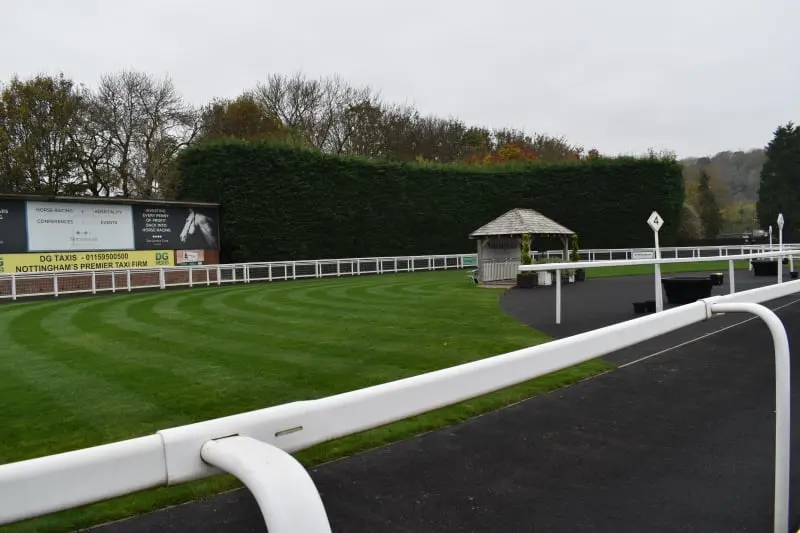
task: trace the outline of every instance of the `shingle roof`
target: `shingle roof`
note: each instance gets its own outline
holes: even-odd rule
[[[515,208],[509,211],[471,233],[469,237],[509,235],[517,235],[527,233],[534,235],[574,235],[574,232],[532,209]]]

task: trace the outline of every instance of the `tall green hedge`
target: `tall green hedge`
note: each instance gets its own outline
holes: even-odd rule
[[[517,207],[536,209],[579,234],[582,248],[652,246],[652,233],[645,221],[653,209],[658,210],[667,222],[662,230],[662,242],[667,243],[676,235],[685,194],[679,165],[673,161],[631,158],[493,168],[418,165],[338,157],[288,146],[240,141],[224,141],[194,147],[183,152],[178,161],[180,180],[176,190],[179,200],[212,201],[221,203],[221,235],[224,261],[253,261],[471,252],[476,249],[468,234],[508,210]]]

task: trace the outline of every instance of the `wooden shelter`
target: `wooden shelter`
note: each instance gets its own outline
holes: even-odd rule
[[[535,243],[536,237],[560,238],[563,244],[565,262],[569,257],[569,237],[576,235],[573,231],[561,225],[533,209],[516,208],[509,211],[474,231],[468,236],[477,241],[478,281],[483,282],[516,279],[516,269],[521,259],[522,234],[529,233]],[[484,265],[496,265],[491,268],[484,268]],[[509,266],[501,269],[500,264]]]

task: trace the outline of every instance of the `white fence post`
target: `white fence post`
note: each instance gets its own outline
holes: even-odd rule
[[[12,273],[10,282],[11,286],[11,294],[12,300],[17,300],[16,274]]]
[[[96,273],[93,269],[91,277],[91,288],[92,294],[96,294],[97,292]]]
[[[561,270],[557,268],[555,272],[556,280],[556,324],[561,324]]]
[[[735,293],[735,274],[734,261],[729,259],[729,293],[731,294]]]
[[[59,296],[59,289],[58,276],[59,275],[55,274],[53,276],[53,280],[54,296],[57,297]]]

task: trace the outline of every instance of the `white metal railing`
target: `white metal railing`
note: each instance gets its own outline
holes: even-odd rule
[[[654,289],[657,311],[662,311],[663,307],[661,303],[662,288],[661,284],[660,265],[705,262],[727,261],[729,274],[729,289],[731,294],[735,293],[735,273],[734,262],[739,261],[751,261],[755,259],[777,259],[777,283],[783,283],[782,263],[784,258],[788,258],[790,265],[790,271],[794,269],[794,257],[800,255],[800,250],[792,248],[787,250],[772,251],[714,257],[698,257],[676,258],[593,261],[585,261],[523,265],[518,266],[518,272],[554,272],[556,289],[555,306],[555,312],[556,324],[560,324],[562,312],[561,285],[561,272],[567,270],[642,265],[647,266],[651,265],[655,266],[654,271]]]
[[[240,283],[263,282],[346,276],[456,269],[464,268],[475,264],[476,254],[451,254],[445,255],[328,259],[301,261],[160,267],[125,269],[76,270],[35,273],[14,273],[0,274],[0,299],[12,299],[85,293],[122,292],[140,289],[163,289],[180,286],[192,287]]]
[[[679,247],[660,247],[661,258],[703,258],[704,261],[723,260],[732,255],[741,255],[753,253],[761,253],[778,249],[777,245],[739,245],[735,246]],[[624,261],[655,257],[655,248],[629,248],[627,249],[590,249],[580,250],[578,254],[581,261]],[[480,280],[484,282],[492,282],[514,280],[520,264],[520,260],[484,260],[481,264],[481,271]],[[564,254],[563,250],[549,250],[545,252],[536,252],[532,254],[535,260],[548,260],[563,259]],[[783,249],[788,250],[800,250],[800,244],[784,244]]]
[[[306,533],[331,532],[320,496],[306,472],[288,454],[328,441],[408,418],[527,381],[607,354],[708,319],[720,313],[749,312],[764,319],[772,334],[776,361],[776,428],[774,533],[788,533],[789,410],[789,346],[785,330],[775,313],[758,304],[800,292],[799,280],[716,297],[551,342],[428,373],[315,400],[300,401],[159,431],[153,435],[19,462],[0,465],[0,525],[155,487],[179,484],[225,472],[237,475],[255,495],[272,533],[302,531]]]
[[[775,244],[703,246],[687,247],[660,247],[661,258],[708,257],[716,257],[730,255],[741,255],[752,252],[763,252],[777,249],[779,245]],[[578,251],[581,260],[593,261],[604,260],[617,260],[634,259],[633,254],[637,252],[655,252],[654,248],[641,248],[586,249]],[[535,257],[543,256],[549,259],[556,258],[563,258],[564,254],[563,250],[550,250],[534,253]],[[784,244],[783,249],[800,249],[800,244]]]
[[[180,286],[186,287],[330,277],[452,269],[477,268],[477,253],[413,256],[350,258],[186,266],[158,267],[127,269],[73,270],[31,273],[0,273],[0,300],[85,293],[90,294],[131,291],[138,289],[161,289]],[[709,258],[708,253],[722,250],[721,255],[726,257],[734,252],[765,251],[769,246],[662,248],[662,256]],[[514,279],[519,262],[507,261],[480,265],[489,274],[483,281]],[[629,259],[645,249],[581,250],[580,254],[584,260],[599,261],[606,257],[617,259]],[[553,250],[537,256],[550,258],[559,257],[563,252]],[[800,245],[783,244],[785,249],[800,249]]]

